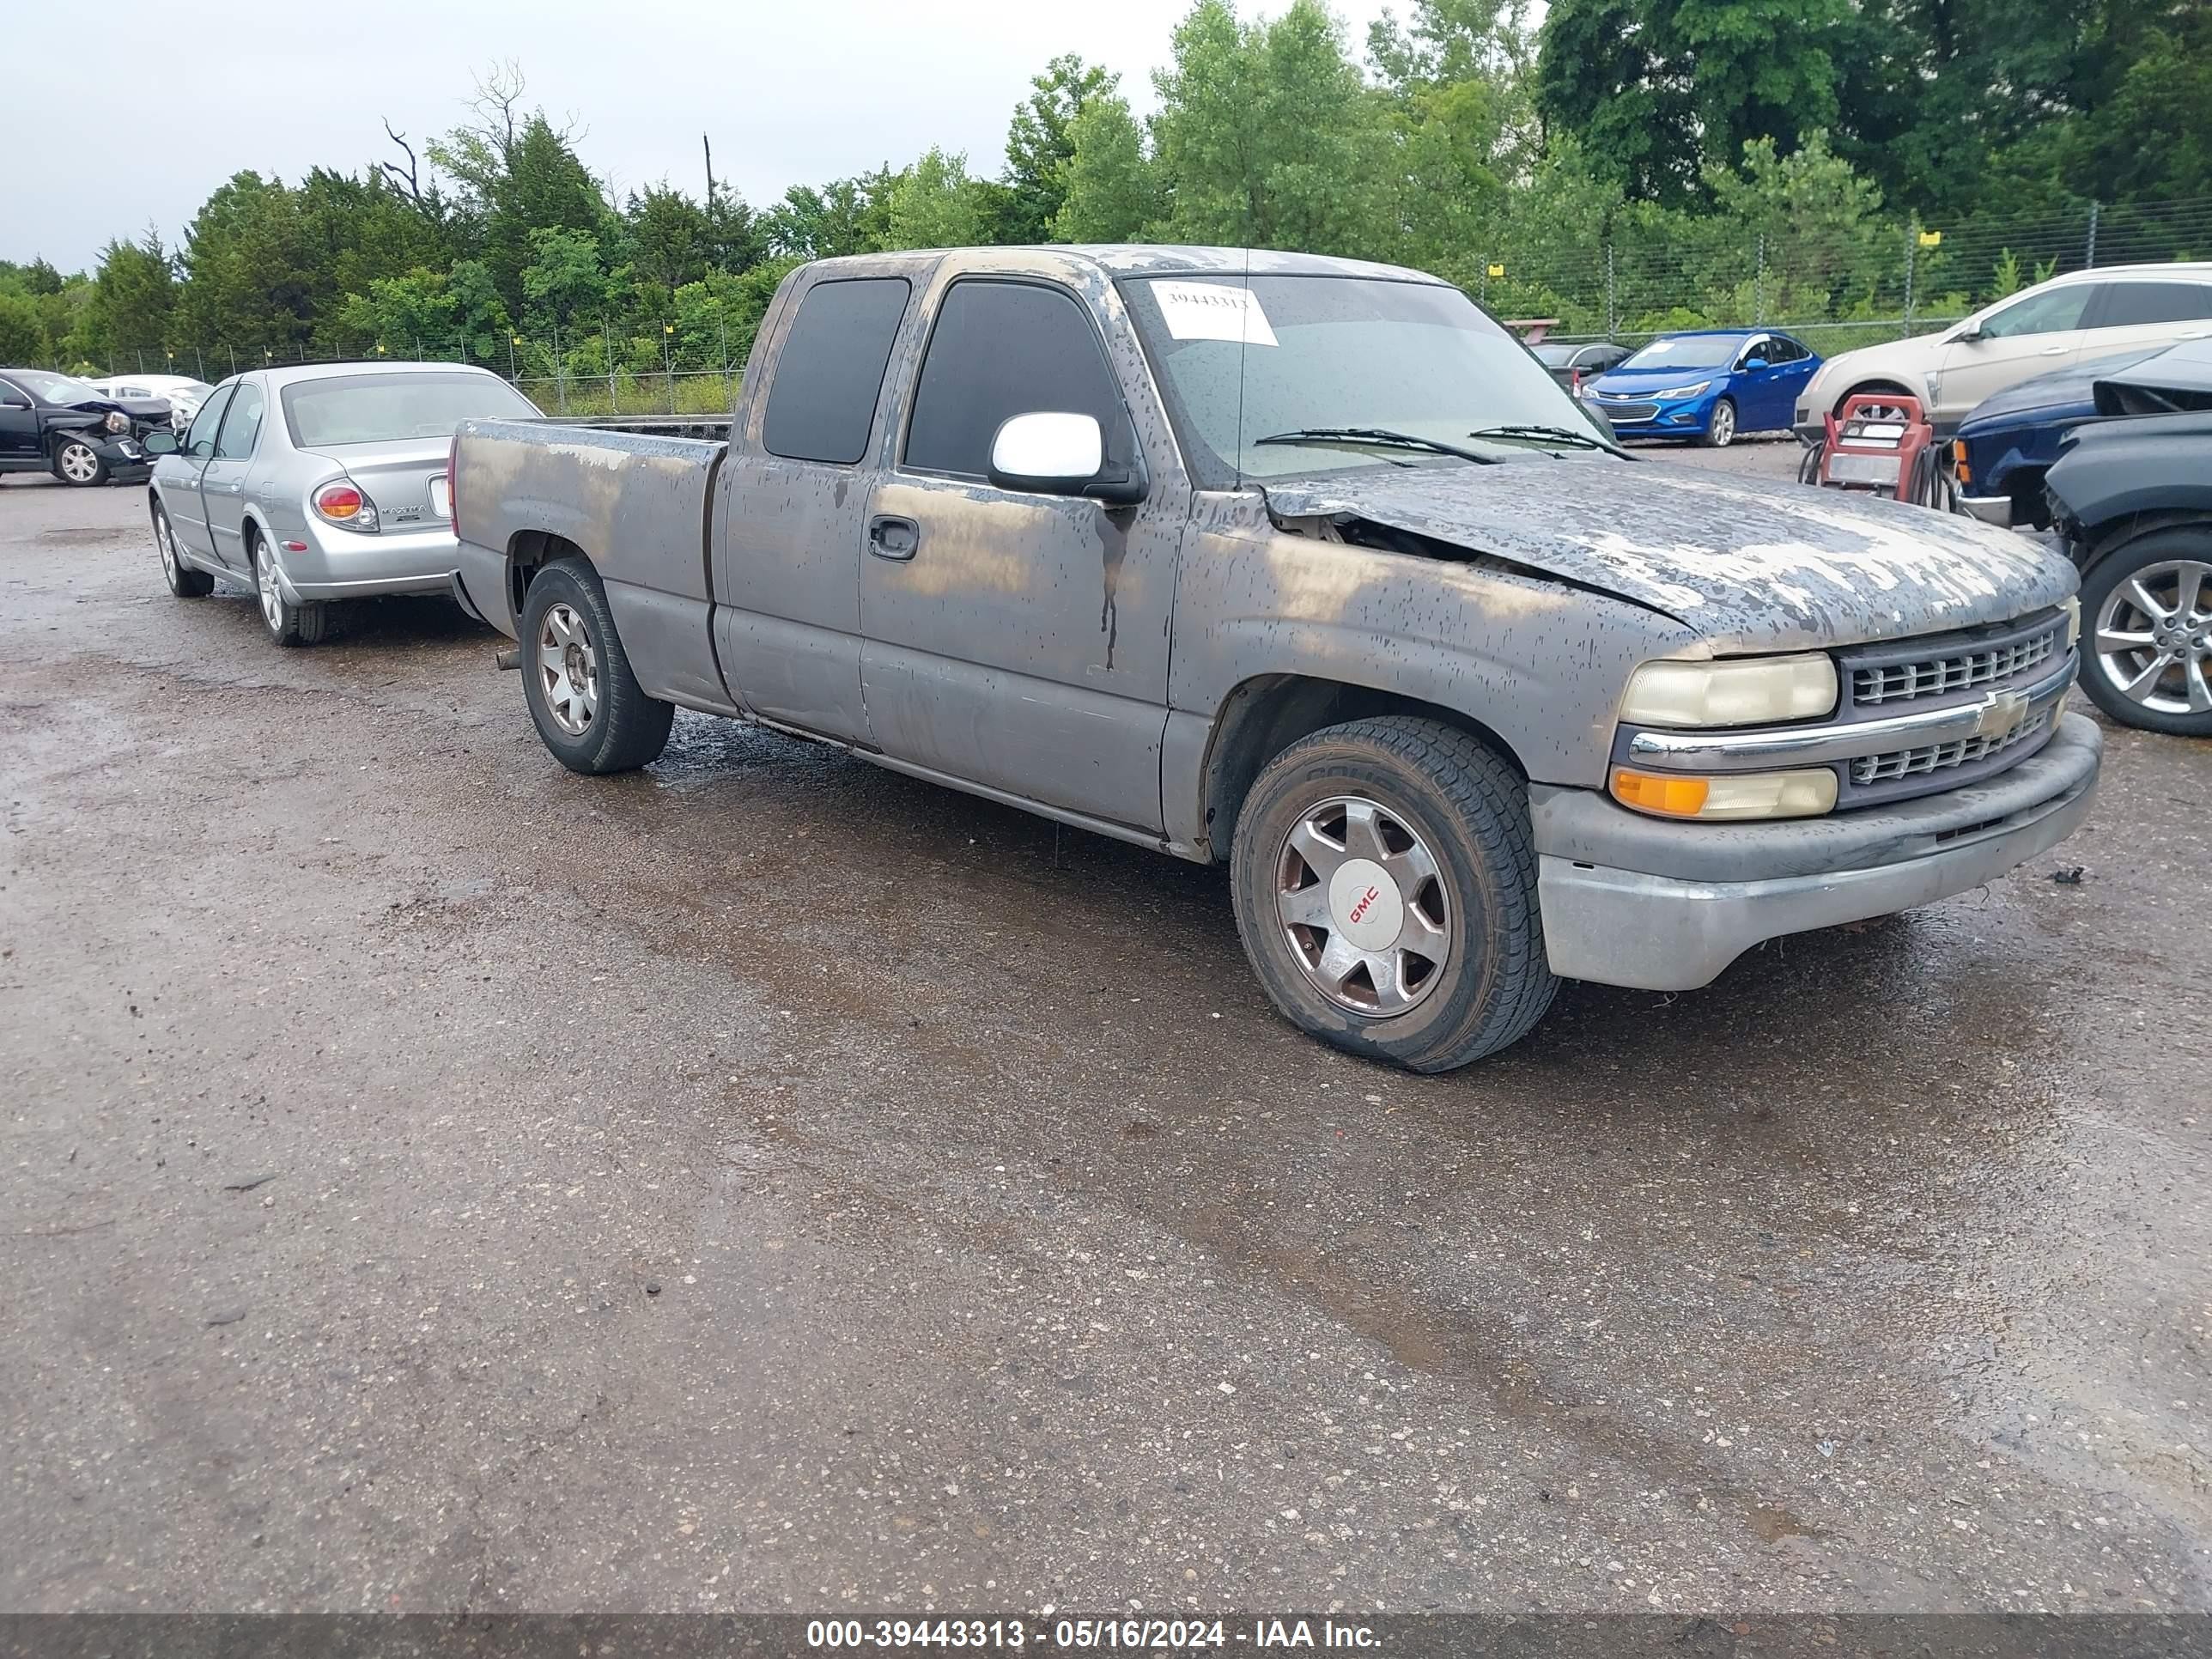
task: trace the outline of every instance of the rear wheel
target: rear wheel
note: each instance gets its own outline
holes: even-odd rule
[[[258,603],[265,629],[276,644],[289,647],[321,643],[330,630],[330,607],[323,602],[289,603],[284,599],[273,553],[265,539],[257,536],[249,537]]]
[[[1341,1048],[1427,1073],[1451,1069],[1509,1046],[1532,1028],[1548,1006],[1558,985],[1545,960],[1526,788],[1511,769],[1474,736],[1433,720],[1388,717],[1349,722],[1309,736],[1282,751],[1257,778],[1237,820],[1231,857],[1231,890],[1240,935],[1258,976],[1279,1010],[1302,1030]]]
[[[1717,402],[1700,441],[1705,447],[1725,448],[1734,441],[1737,432],[1737,411],[1731,399],[1723,397]]]
[[[183,563],[166,507],[156,501],[152,510],[153,527],[164,576],[173,594],[180,598],[202,598],[211,592],[215,580],[210,574]]]
[[[547,565],[530,584],[520,623],[520,647],[526,702],[541,738],[557,760],[572,770],[589,775],[640,769],[659,757],[673,725],[674,706],[645,694],[632,672],[596,572],[581,559],[568,558]]]
[[[2130,726],[2174,735],[2212,736],[2212,522],[2159,530],[2124,544],[2090,567],[2080,599],[2087,639],[2081,683],[2092,699],[2110,717]]]
[[[52,457],[52,471],[65,484],[74,487],[94,486],[106,481],[109,469],[90,443],[79,437],[68,437],[56,445]]]

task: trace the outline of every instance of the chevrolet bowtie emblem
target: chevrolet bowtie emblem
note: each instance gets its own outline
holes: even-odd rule
[[[2018,691],[2002,690],[1990,693],[1980,707],[1976,728],[1977,736],[2000,738],[2009,735],[2020,727],[2027,718],[2029,704],[2027,697]]]

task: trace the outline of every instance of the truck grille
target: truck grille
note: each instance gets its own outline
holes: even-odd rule
[[[1861,708],[1993,686],[2027,672],[2052,659],[2059,650],[2064,626],[2063,617],[2054,617],[2037,632],[1999,644],[1910,660],[1863,665],[1852,670],[1853,702]]]
[[[1850,762],[1851,782],[1859,787],[1920,775],[1941,773],[1987,761],[2009,749],[2039,739],[2049,729],[2052,716],[2045,713],[2001,736],[1984,736],[1862,757]]]

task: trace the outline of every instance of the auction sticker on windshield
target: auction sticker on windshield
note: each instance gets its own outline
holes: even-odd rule
[[[1279,343],[1258,298],[1249,288],[1196,282],[1157,281],[1151,289],[1170,337],[1178,340],[1217,339],[1273,347]]]

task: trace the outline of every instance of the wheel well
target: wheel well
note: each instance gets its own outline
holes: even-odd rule
[[[522,531],[512,537],[507,550],[507,576],[513,615],[520,617],[527,587],[540,569],[556,560],[574,556],[589,562],[589,555],[577,544],[553,532],[540,531]]]
[[[2084,578],[2101,562],[2131,543],[2150,534],[2168,529],[2195,527],[2212,532],[2212,515],[2201,509],[2181,508],[2136,514],[2096,526],[2084,526],[2083,536],[2087,551],[2079,560],[2079,568]]]
[[[1908,387],[1893,380],[1878,379],[1854,384],[1838,397],[1832,406],[1832,412],[1840,413],[1844,403],[1856,395],[1876,393],[1889,393],[1907,397],[1914,396]]]
[[[1217,719],[1206,762],[1205,816],[1207,838],[1217,862],[1228,857],[1233,827],[1253,784],[1266,764],[1291,744],[1324,728],[1356,720],[1395,714],[1431,720],[1468,732],[1526,778],[1526,769],[1498,732],[1462,712],[1402,695],[1358,685],[1298,676],[1261,676],[1242,684],[1231,693]]]

